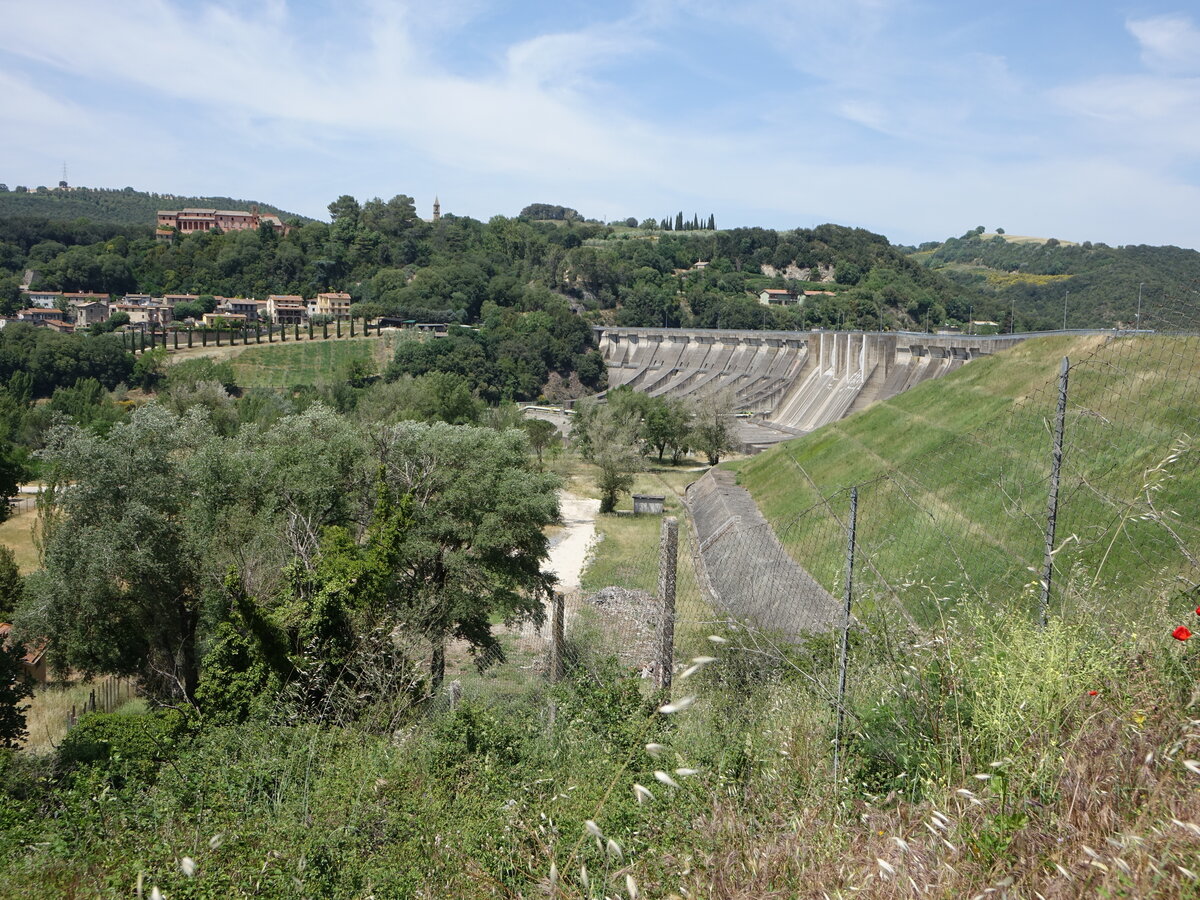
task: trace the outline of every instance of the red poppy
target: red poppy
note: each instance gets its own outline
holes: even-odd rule
[[[1197,607],[1197,609],[1195,611],[1198,617],[1199,615],[1200,617],[1200,607]]]
[[[1088,692],[1089,696],[1096,696],[1098,695],[1098,691],[1094,690],[1091,690]]]
[[[1192,636],[1192,632],[1187,627],[1180,625],[1172,632],[1172,636],[1179,641],[1186,641]]]

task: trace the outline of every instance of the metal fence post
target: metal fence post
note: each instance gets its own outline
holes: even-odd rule
[[[1054,547],[1056,536],[1056,525],[1063,453],[1063,443],[1070,367],[1069,358],[1062,358],[1059,380],[1059,393],[1055,424],[1052,454],[1052,466],[1048,501],[1043,565],[1041,580],[1040,607],[1040,621],[1043,627],[1048,623],[1048,608],[1051,590],[1054,559]]]
[[[858,496],[858,487],[852,487],[850,495],[850,510],[849,514],[844,595],[844,616],[841,630],[837,711],[833,765],[834,782],[837,782],[839,769],[842,731],[844,725],[848,667],[848,649],[853,593],[853,577],[855,557]]]
[[[659,579],[659,597],[661,608],[658,635],[659,639],[656,663],[656,683],[658,688],[669,691],[673,680],[673,655],[678,545],[678,519],[667,515],[662,522],[660,544]]]

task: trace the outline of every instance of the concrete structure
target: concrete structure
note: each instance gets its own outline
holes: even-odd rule
[[[960,367],[971,359],[992,354],[1036,335],[933,335],[922,333],[805,332],[598,328],[599,346],[607,364],[610,387],[626,385],[653,396],[696,397],[722,390],[730,392],[735,410],[742,413],[738,431],[744,450],[752,451],[814,429]]]
[[[698,579],[713,609],[736,621],[744,621],[786,639],[797,639],[806,633],[832,631],[841,620],[840,604],[803,568],[796,563],[781,544],[749,494],[735,484],[733,473],[713,468],[686,489],[684,501],[691,514],[699,556]]]
[[[633,510],[635,514],[643,514],[662,515],[665,499],[665,495],[632,494]]]

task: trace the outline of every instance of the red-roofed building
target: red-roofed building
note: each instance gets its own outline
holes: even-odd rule
[[[268,226],[285,235],[289,229],[276,215],[260,215],[256,207],[251,211],[242,211],[190,208],[174,211],[158,210],[156,235],[169,236],[174,229],[183,234],[189,234],[214,230],[226,231],[247,230],[255,230],[263,226]]]
[[[299,325],[307,323],[308,310],[303,298],[298,295],[269,295],[267,302],[266,313],[274,324],[293,325]]]
[[[48,673],[45,659],[46,643],[31,649],[27,648],[21,663],[23,671],[37,683],[45,683],[48,679]],[[5,646],[9,646],[11,642],[12,624],[0,623],[0,642]]]
[[[310,316],[327,316],[333,319],[349,320],[350,316],[350,308],[352,301],[351,295],[343,292],[332,292],[328,293],[318,293],[313,300],[308,301],[308,311]]]
[[[27,308],[17,312],[17,319],[24,321],[28,321],[40,325],[52,320],[56,320],[60,318],[62,314],[56,309],[34,308]]]

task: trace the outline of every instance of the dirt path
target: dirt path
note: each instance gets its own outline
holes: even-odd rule
[[[562,531],[555,536],[550,549],[546,570],[554,574],[558,580],[558,589],[564,593],[577,590],[580,585],[583,568],[596,534],[595,521],[599,511],[600,500],[578,496],[561,490],[559,495],[563,526]]]

